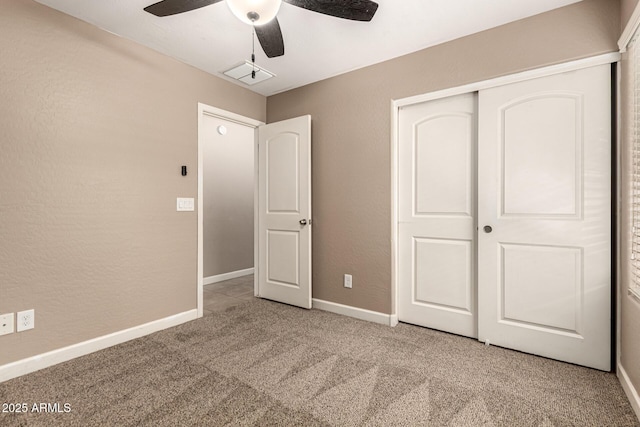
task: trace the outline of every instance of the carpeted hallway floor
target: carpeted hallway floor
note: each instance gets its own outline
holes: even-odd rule
[[[615,375],[494,347],[486,347],[477,341],[404,324],[392,328],[316,310],[309,311],[258,299],[204,317],[204,318],[0,384],[0,402],[38,402],[70,404],[71,413],[0,414],[0,426],[221,426],[226,425],[251,426],[396,426],[639,426]]]

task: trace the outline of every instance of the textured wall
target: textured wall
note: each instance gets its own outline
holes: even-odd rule
[[[203,124],[204,128],[204,144],[203,148],[204,166],[204,231],[204,278],[212,276],[254,267],[254,144],[255,140],[253,128],[227,121],[214,117],[205,116]],[[224,136],[217,132],[218,125],[224,125],[228,130]]]
[[[386,313],[391,313],[391,243],[390,100],[470,83],[529,69],[615,51],[619,28],[619,2],[607,0],[586,0],[569,6],[430,48],[418,52],[267,98],[268,123],[305,114],[312,115],[313,219],[313,297]],[[342,288],[343,273],[353,273],[353,289]]]
[[[624,30],[625,25],[629,20],[633,12],[639,1],[640,0],[621,0],[620,4],[621,14],[621,31]]]
[[[265,98],[39,4],[25,0],[1,0],[0,13],[0,314],[35,308],[36,329],[0,337],[0,364],[10,362],[196,308],[197,213],[176,211],[176,197],[197,197],[197,102],[202,102],[260,120],[267,118]],[[180,165],[188,165],[190,172],[187,177],[180,176]]]

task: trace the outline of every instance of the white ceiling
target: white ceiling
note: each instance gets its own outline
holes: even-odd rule
[[[121,36],[135,41],[212,74],[267,96],[416,51],[437,44],[580,1],[576,0],[377,0],[379,7],[374,19],[369,23],[344,20],[312,12],[283,2],[278,18],[282,30],[285,46],[285,56],[270,59],[266,57],[256,41],[256,64],[277,75],[273,78],[250,87],[224,76],[222,72],[251,57],[252,28],[239,21],[223,2],[182,14],[160,18],[143,11],[143,8],[158,0],[35,0]]]

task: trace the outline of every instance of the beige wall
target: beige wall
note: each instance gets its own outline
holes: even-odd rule
[[[312,115],[313,218],[313,297],[385,313],[391,313],[391,243],[390,100],[470,83],[529,69],[615,51],[619,31],[620,3],[607,0],[586,0],[569,6],[440,45],[392,60],[270,97],[267,101],[268,123],[305,114]],[[353,273],[353,289],[342,288],[343,273]]]
[[[623,30],[625,25],[629,20],[635,8],[639,1],[640,0],[621,0],[620,3],[621,21],[620,19],[621,25],[621,29]]]
[[[36,329],[0,337],[0,365],[196,308],[197,213],[176,211],[176,197],[197,197],[197,102],[202,102],[260,120],[266,120],[265,98],[34,2],[25,0],[2,0],[0,8],[0,314],[35,308]],[[180,176],[180,165],[189,166],[189,176]]]
[[[254,129],[249,127],[213,117],[206,116],[203,121],[204,135],[203,157],[204,163],[204,213],[203,217],[204,227],[204,264],[204,278],[254,267]],[[228,130],[225,135],[218,134],[217,129],[221,124]]]

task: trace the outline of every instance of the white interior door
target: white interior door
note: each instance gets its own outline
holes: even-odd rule
[[[604,370],[610,370],[610,299],[611,295],[610,206],[610,66],[603,65],[586,69],[494,88],[479,92],[479,177],[478,234],[479,340],[502,346]]]
[[[399,293],[398,320],[476,338],[475,237],[475,215],[476,207],[475,194],[476,94],[465,94],[404,107],[399,111],[399,222],[398,227],[399,257]]]
[[[305,116],[261,126],[258,131],[259,171],[258,245],[259,251],[258,293],[260,297],[306,308],[311,308],[311,134],[311,116]]]

